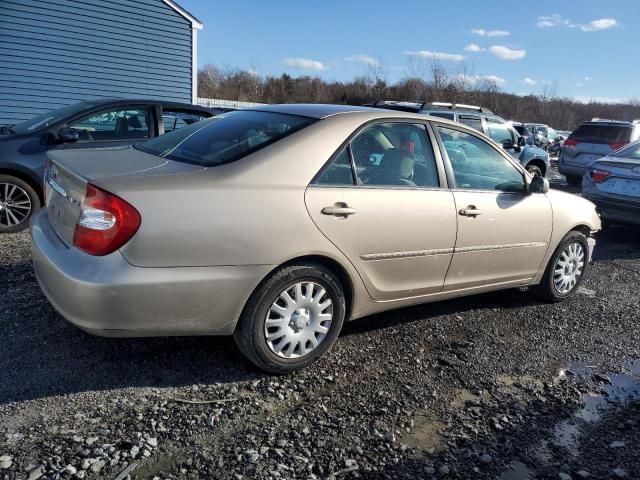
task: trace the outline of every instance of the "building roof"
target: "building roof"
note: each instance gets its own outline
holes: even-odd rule
[[[173,0],[164,0],[162,1],[175,11],[186,19],[190,22],[193,28],[200,30],[203,28],[203,23],[190,13],[179,5]]]

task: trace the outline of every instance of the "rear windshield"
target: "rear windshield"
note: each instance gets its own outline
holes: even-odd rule
[[[634,143],[624,148],[620,149],[611,155],[613,157],[624,158],[631,159],[640,160],[640,143]]]
[[[165,158],[209,167],[231,162],[246,156],[279,140],[315,122],[315,119],[298,116],[267,112],[241,110],[220,115],[179,129],[135,146],[138,150]]]
[[[21,134],[28,133],[50,126],[78,113],[89,109],[93,107],[93,104],[81,102],[44,113],[31,118],[23,122],[14,125],[10,127],[11,131],[17,134]]]
[[[582,125],[569,136],[569,138],[582,143],[608,144],[619,143],[629,143],[631,137],[632,129],[630,126],[613,125],[604,125],[588,124],[586,125]]]

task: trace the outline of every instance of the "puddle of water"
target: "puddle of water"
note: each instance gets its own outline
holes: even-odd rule
[[[564,449],[563,455],[577,456],[580,452],[580,439],[582,427],[586,424],[600,421],[603,411],[615,404],[623,403],[633,399],[640,399],[640,359],[626,365],[622,373],[608,375],[609,382],[602,385],[599,393],[591,392],[584,394],[582,398],[583,406],[579,409],[568,419],[562,421],[554,426],[550,439],[541,441],[533,447],[531,456],[535,459],[537,463],[548,464],[554,461],[553,447]],[[583,378],[592,378],[597,381],[605,379],[594,377],[593,372],[595,367],[584,362],[572,363],[567,369],[561,369],[556,381],[564,381],[568,375],[573,375]],[[500,476],[498,480],[516,480],[533,478],[533,472],[524,464],[520,462],[515,462]],[[513,383],[508,376],[498,380],[508,388],[512,388]]]
[[[527,465],[521,462],[515,462],[510,465],[508,470],[502,473],[498,479],[501,480],[529,480],[533,478],[534,474],[527,466]]]
[[[411,432],[403,435],[402,441],[413,448],[425,451],[432,452],[437,450],[443,446],[444,439],[441,433],[447,426],[443,423],[438,421],[433,415],[422,413],[417,415],[414,420],[415,424]]]

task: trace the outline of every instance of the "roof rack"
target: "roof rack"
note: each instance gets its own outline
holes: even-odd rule
[[[425,105],[426,102],[413,102],[403,101],[383,100],[379,100],[375,102],[374,101],[373,106],[392,105],[401,106],[421,108]]]
[[[436,107],[446,108],[451,110],[460,109],[473,110],[478,111],[482,113],[493,114],[493,112],[485,107],[463,104],[459,104],[447,102],[431,102],[429,103],[425,102],[422,106],[429,105]]]

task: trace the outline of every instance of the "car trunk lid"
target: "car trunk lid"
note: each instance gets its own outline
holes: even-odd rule
[[[607,157],[595,163],[591,168],[611,173],[603,182],[595,184],[597,189],[600,193],[623,197],[630,197],[636,200],[640,200],[640,161],[628,159],[616,159]]]
[[[176,162],[138,151],[130,146],[104,149],[87,149],[49,152],[49,162],[45,175],[45,200],[49,219],[58,236],[69,246],[73,245],[73,241],[76,225],[80,217],[88,183],[91,183],[112,193],[121,196],[126,200],[127,192],[117,188],[121,180],[146,177],[146,182],[136,182],[142,185],[152,183],[148,180],[152,177],[164,177],[192,171],[202,171],[202,167]]]

